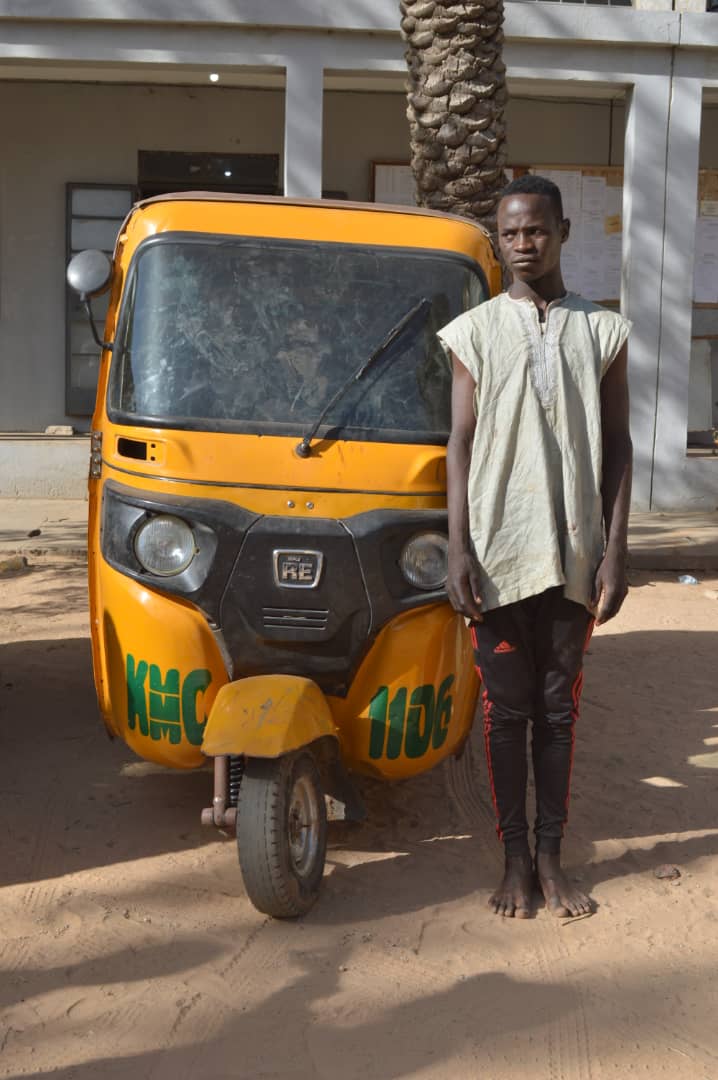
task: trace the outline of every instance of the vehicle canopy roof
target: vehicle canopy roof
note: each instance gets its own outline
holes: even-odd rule
[[[214,235],[270,236],[301,240],[339,242],[452,251],[467,256],[480,264],[489,279],[492,293],[500,289],[499,271],[487,230],[477,222],[461,217],[421,208],[339,200],[318,200],[198,191],[165,194],[139,201],[131,210],[120,231],[118,251],[126,261],[145,238],[167,231],[196,232]]]

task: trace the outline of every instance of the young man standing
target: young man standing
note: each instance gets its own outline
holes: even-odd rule
[[[528,918],[535,882],[554,916],[575,916],[591,911],[589,898],[573,886],[560,866],[560,845],[567,816],[574,736],[582,679],[583,656],[594,622],[602,624],[618,613],[627,591],[625,570],[632,455],[628,421],[627,348],[628,322],[620,316],[565,290],[560,267],[561,246],[568,238],[570,222],[564,219],[560,191],[551,181],[529,174],[510,183],[498,204],[499,251],[513,279],[508,291],[453,320],[439,335],[453,363],[452,429],[447,450],[449,525],[448,595],[454,608],[470,620],[477,668],[481,677],[488,765],[499,835],[505,850],[505,876],[489,902],[496,914]],[[535,856],[531,857],[526,812],[527,759],[526,736],[529,719],[532,723],[532,759],[536,791]]]

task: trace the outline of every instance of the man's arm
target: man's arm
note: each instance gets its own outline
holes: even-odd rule
[[[627,372],[627,347],[624,343],[601,382],[601,412],[603,455],[602,500],[606,537],[606,552],[596,574],[593,599],[597,606],[596,622],[599,626],[614,617],[619,611],[627,592],[626,564],[627,554],[628,519],[630,503],[632,471],[632,445],[629,428],[629,398]]]
[[[481,620],[478,569],[472,548],[469,531],[468,484],[473,441],[476,422],[474,408],[475,383],[470,373],[452,352],[453,377],[452,384],[452,427],[447,446],[447,484],[449,539],[447,593],[454,609],[466,616],[476,620]]]

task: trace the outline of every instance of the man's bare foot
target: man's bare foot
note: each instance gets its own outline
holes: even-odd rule
[[[537,853],[535,863],[537,883],[544,897],[547,910],[553,915],[560,918],[566,918],[592,913],[592,907],[589,897],[572,885],[561,868],[559,854]]]
[[[505,872],[501,884],[491,897],[488,905],[493,908],[495,914],[507,917],[530,918],[530,901],[533,885],[533,869],[530,855],[507,855],[505,859]]]

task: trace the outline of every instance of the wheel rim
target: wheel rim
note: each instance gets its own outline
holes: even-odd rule
[[[288,831],[290,856],[295,873],[300,877],[307,877],[311,871],[319,849],[320,821],[318,794],[314,786],[308,778],[301,776],[294,781],[289,802]]]

